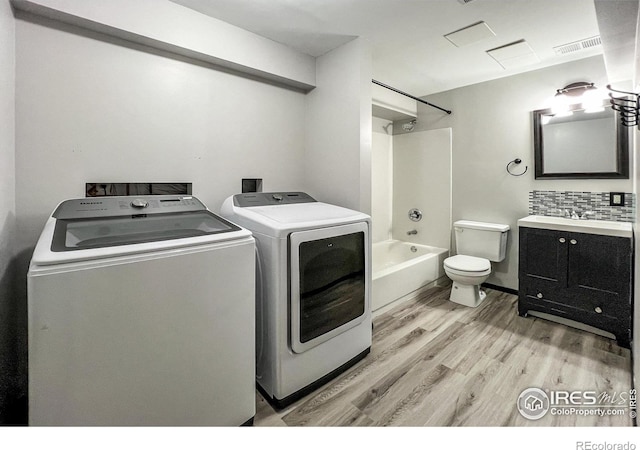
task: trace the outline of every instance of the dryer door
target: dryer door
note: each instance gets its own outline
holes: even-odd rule
[[[368,237],[368,225],[364,222],[352,224],[291,233],[289,237],[290,280],[291,346],[294,352],[301,353],[322,343],[358,324],[364,319],[369,308],[370,264]]]

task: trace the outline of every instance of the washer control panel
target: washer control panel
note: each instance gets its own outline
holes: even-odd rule
[[[250,193],[236,194],[233,198],[235,206],[242,207],[277,205],[316,202],[316,200],[304,192],[274,192],[270,193]]]
[[[131,206],[135,208],[145,208],[149,206],[149,202],[148,201],[144,199],[136,198],[131,202]]]
[[[170,195],[160,195],[156,196],[133,196],[111,197],[85,198],[68,200],[60,204],[53,214],[55,219],[74,219],[121,216],[144,214],[154,214],[188,212],[207,210],[205,206],[196,198],[192,196]]]

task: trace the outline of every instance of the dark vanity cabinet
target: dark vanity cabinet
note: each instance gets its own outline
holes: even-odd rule
[[[525,317],[532,310],[579,322],[612,333],[620,346],[630,348],[632,324],[632,260],[633,242],[631,238],[533,228],[519,227],[519,291],[518,314]]]

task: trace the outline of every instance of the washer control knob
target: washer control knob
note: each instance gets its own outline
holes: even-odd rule
[[[142,199],[135,199],[131,202],[131,206],[135,208],[144,208],[148,207],[149,203],[146,200]]]
[[[283,196],[280,194],[274,194],[273,193],[272,198],[275,200],[279,202],[283,200]]]

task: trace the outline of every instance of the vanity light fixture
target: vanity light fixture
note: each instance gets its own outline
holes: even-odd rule
[[[600,112],[604,110],[602,103],[603,98],[594,83],[582,81],[570,84],[561,89],[557,89],[553,102],[552,110],[555,116],[560,117],[572,115],[570,108],[570,104],[582,103],[585,112],[589,113]]]
[[[578,82],[567,85],[563,88],[556,90],[556,96],[565,95],[572,97],[579,97],[583,95],[587,90],[596,89],[595,84],[587,82]]]

